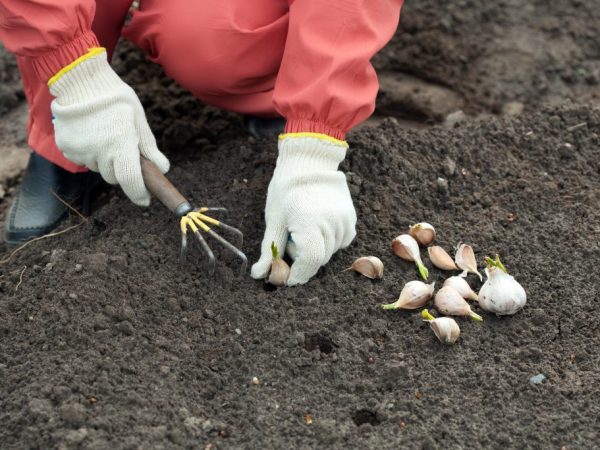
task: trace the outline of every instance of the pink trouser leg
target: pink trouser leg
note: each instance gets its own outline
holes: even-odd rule
[[[55,145],[54,132],[51,117],[50,105],[52,98],[45,82],[40,80],[36,77],[30,62],[26,57],[16,57],[19,67],[29,107],[28,136],[28,143],[33,150],[48,160],[65,169],[72,172],[79,172],[87,170],[67,160]],[[124,21],[132,0],[104,0],[97,2],[96,13],[92,28],[102,46],[106,47],[110,57],[119,38]]]
[[[142,0],[139,11],[134,13],[131,23],[124,28],[123,35],[147,52],[152,60],[162,65],[166,73],[198,98],[209,104],[235,112],[257,115],[277,116],[273,103],[273,90],[283,55],[288,27],[288,2],[284,0],[205,0],[199,1],[177,0]]]

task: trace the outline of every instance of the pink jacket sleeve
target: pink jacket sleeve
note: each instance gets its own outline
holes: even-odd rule
[[[91,29],[91,25],[94,17],[96,4],[95,0],[0,0],[0,40],[8,50],[20,56],[31,58],[33,67],[38,77],[45,82],[65,66],[87,52],[89,48],[99,46],[97,39]]]
[[[403,0],[290,0],[288,37],[282,63],[275,87],[274,100],[277,111],[287,119],[286,132],[313,132],[326,134],[342,140],[347,131],[370,116],[374,110],[378,84],[377,76],[370,60],[392,37],[398,25]]]

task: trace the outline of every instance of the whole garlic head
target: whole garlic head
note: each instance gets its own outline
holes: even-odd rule
[[[497,256],[495,261],[490,258],[486,258],[489,267],[485,269],[487,280],[481,288],[478,295],[478,302],[482,309],[500,315],[511,315],[523,308],[526,303],[526,293],[522,286],[510,275],[509,275]]]

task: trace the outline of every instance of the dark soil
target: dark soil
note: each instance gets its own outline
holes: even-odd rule
[[[0,448],[426,448],[596,448],[600,441],[600,371],[597,280],[600,276],[600,109],[593,105],[598,79],[579,76],[578,67],[597,72],[600,50],[597,39],[598,11],[593,1],[513,2],[421,2],[406,5],[401,32],[376,60],[383,76],[418,84],[421,89],[447,89],[443,97],[462,105],[469,116],[499,112],[512,100],[525,103],[524,115],[462,121],[452,128],[437,126],[409,131],[388,114],[428,122],[442,121],[444,107],[394,90],[381,92],[380,124],[351,133],[349,155],[344,164],[359,217],[358,238],[304,287],[273,290],[247,277],[236,278],[236,261],[222,253],[214,279],[206,278],[203,258],[193,258],[185,268],[178,263],[178,225],[157,202],[145,211],[133,207],[118,190],[108,192],[90,220],[73,231],[29,245],[0,267]],[[276,156],[276,142],[248,137],[240,117],[202,105],[168,80],[139,53],[124,45],[114,64],[139,93],[159,142],[174,164],[169,177],[196,203],[229,207],[228,222],[244,230],[249,259],[256,260],[263,229],[264,199]],[[378,305],[395,300],[405,282],[416,279],[416,268],[392,255],[389,241],[413,223],[424,219],[438,228],[438,242],[448,250],[461,241],[473,244],[479,261],[496,252],[529,293],[526,308],[513,317],[499,318],[486,314],[483,324],[458,319],[463,333],[455,346],[443,347],[417,313],[382,311]],[[345,270],[357,256],[374,254],[387,265],[384,280],[373,282]],[[538,36],[533,61],[515,45],[516,29]],[[579,50],[548,56],[565,42]],[[432,268],[431,277],[440,285],[446,275]],[[547,378],[539,385],[528,380],[538,373]],[[481,285],[472,275],[469,280],[476,289]]]

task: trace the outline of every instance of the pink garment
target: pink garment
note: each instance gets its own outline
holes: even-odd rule
[[[142,0],[129,25],[123,29],[123,35],[146,51],[152,60],[162,65],[166,73],[204,102],[229,110],[253,115],[281,115],[287,119],[286,132],[319,132],[342,140],[347,131],[373,113],[378,84],[376,74],[370,62],[371,57],[391,39],[396,29],[403,0],[329,0],[323,3],[312,0],[205,0],[192,2],[184,0]],[[131,0],[60,0],[0,0],[0,41],[17,56],[30,109],[29,126],[29,144],[38,153],[67,170],[76,171],[82,169],[65,159],[55,145],[49,104],[52,100],[45,82],[60,69],[95,46],[104,46],[111,54],[119,37]]]

